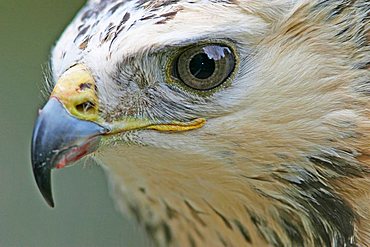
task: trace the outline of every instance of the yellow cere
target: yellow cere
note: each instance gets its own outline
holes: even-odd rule
[[[83,120],[94,121],[98,120],[99,116],[98,114],[99,110],[98,99],[96,89],[96,84],[94,79],[91,74],[90,70],[85,66],[81,64],[79,64],[72,67],[65,72],[60,78],[56,84],[50,97],[54,97],[60,100],[69,112],[74,116],[78,118]]]

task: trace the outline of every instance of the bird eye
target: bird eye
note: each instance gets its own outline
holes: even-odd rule
[[[173,65],[173,76],[189,87],[196,90],[205,91],[210,90],[219,86],[227,80],[234,70],[235,66],[235,57],[229,47],[220,45],[203,45],[201,46],[191,47],[182,52],[175,61]]]

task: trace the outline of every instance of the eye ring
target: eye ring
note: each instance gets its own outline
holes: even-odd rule
[[[202,91],[209,91],[222,85],[232,74],[235,69],[236,63],[236,57],[234,54],[232,49],[225,45],[221,44],[204,44],[190,47],[182,51],[177,57],[172,64],[173,77],[193,90]]]

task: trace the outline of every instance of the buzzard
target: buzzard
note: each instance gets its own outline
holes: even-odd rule
[[[207,246],[211,247],[274,246],[370,246],[370,71],[369,20],[370,2],[365,0],[89,0],[65,31],[53,49],[51,59],[50,98],[40,112],[35,125],[32,143],[32,162],[35,179],[46,201],[52,206],[51,173],[54,168],[62,168],[88,155],[99,161],[105,169],[114,191],[114,198],[124,213],[132,215],[147,232],[156,246]]]

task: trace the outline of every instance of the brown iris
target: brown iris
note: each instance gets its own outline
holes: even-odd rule
[[[232,73],[235,67],[235,57],[229,47],[221,45],[214,44],[212,45],[206,45],[191,47],[182,52],[175,61],[174,66],[174,76],[190,88],[202,91],[206,91],[217,87],[227,80]]]

